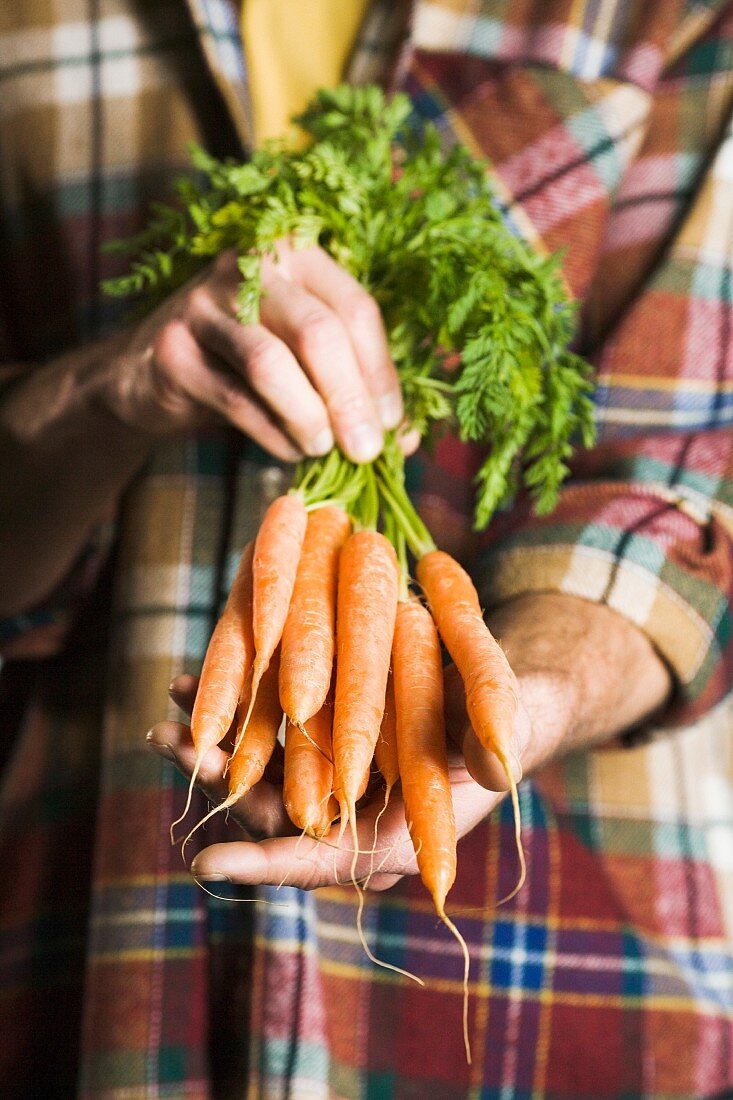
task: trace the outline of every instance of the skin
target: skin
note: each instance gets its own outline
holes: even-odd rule
[[[509,602],[489,616],[490,629],[500,638],[519,680],[522,702],[515,731],[516,775],[529,775],[569,751],[594,747],[644,722],[665,704],[671,689],[670,674],[644,634],[629,621],[605,607],[562,594],[546,593],[523,596]],[[233,811],[249,840],[233,825],[231,842],[210,846],[197,855],[190,870],[200,881],[227,881],[253,885],[282,883],[309,889],[347,880],[352,859],[348,843],[341,854],[311,841],[298,841],[282,807],[282,788],[264,780]],[[451,665],[445,670],[447,723],[454,750],[450,759],[452,791],[459,839],[485,818],[504,796],[506,781],[496,760],[482,749],[469,725],[462,704],[462,687],[456,671]],[[380,823],[378,847],[392,849],[380,871],[371,880],[370,889],[384,890],[404,876],[418,872],[404,818],[404,805],[397,787]],[[163,721],[147,734],[151,749],[171,760],[186,777],[190,777],[195,755],[187,725]],[[201,768],[199,786],[212,802],[227,796],[223,771],[226,755],[218,748],[208,753]],[[381,787],[358,813],[360,845],[367,851],[373,844],[374,818],[384,804]],[[171,687],[172,698],[189,713],[198,683],[194,677],[179,677]],[[369,873],[371,858],[367,855],[357,863],[357,876]],[[327,839],[336,841],[337,827]]]
[[[227,423],[258,442],[275,457],[288,461],[328,452],[335,439],[353,461],[370,461],[381,451],[384,430],[396,428],[403,420],[400,388],[377,305],[364,289],[318,247],[294,252],[284,241],[276,258],[263,265],[264,294],[259,325],[242,326],[235,318],[235,297],[240,278],[234,254],[228,252],[136,326],[22,374],[4,397],[0,414],[0,615],[19,614],[43,600],[74,564],[96,522],[109,511],[161,439],[180,436],[210,424]],[[409,435],[403,439],[405,451],[414,450],[417,440]]]

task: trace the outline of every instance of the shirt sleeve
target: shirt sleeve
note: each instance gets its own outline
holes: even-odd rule
[[[477,562],[477,580],[485,607],[530,592],[559,591],[606,604],[643,628],[670,668],[677,689],[664,723],[687,723],[730,692],[733,675],[733,435],[733,127],[729,105],[721,110],[715,100],[717,46],[733,37],[730,4],[727,21],[713,13],[694,38],[684,26],[618,28],[616,43],[604,43],[607,61],[591,62],[566,44],[555,47],[539,26],[502,30],[508,56],[496,45],[492,58],[424,54],[420,59],[423,96],[437,88],[450,101],[444,115],[457,137],[488,154],[499,196],[513,229],[537,248],[564,250],[564,274],[582,314],[579,348],[596,367],[598,446],[577,457],[553,514],[538,519],[527,500],[520,500],[491,524]],[[652,4],[644,10],[652,21],[670,5]],[[528,54],[546,49],[549,56],[527,59]]]
[[[728,694],[733,678],[732,616],[733,586],[733,440],[729,429],[652,437],[643,441],[600,447],[577,466],[551,516],[536,518],[526,500],[500,518],[492,528],[478,566],[478,578],[485,607],[530,592],[557,591],[606,604],[645,631],[673,674],[676,691],[663,723],[668,725],[689,723]]]
[[[86,543],[75,563],[66,575],[41,602],[14,615],[0,618],[0,660],[37,659],[54,655],[62,649],[70,628],[93,591],[102,568],[109,555],[115,532],[114,516],[112,512],[100,518],[90,533]],[[0,363],[0,403],[11,387],[22,380],[29,367],[21,364]],[[2,325],[0,325],[0,346],[2,346]]]

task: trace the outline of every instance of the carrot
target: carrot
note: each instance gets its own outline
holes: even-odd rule
[[[350,530],[350,520],[342,509],[329,505],[313,510],[309,515],[290,605],[282,634],[280,672],[280,697],[284,712],[293,724],[303,726],[323,708],[331,683],[335,645],[336,599],[339,555]]]
[[[385,806],[389,797],[389,793],[399,778],[399,772],[396,731],[396,716],[393,677],[391,673],[388,678],[385,701],[385,707],[380,731],[375,748],[375,761],[380,772],[386,783],[387,791],[385,798]]]
[[[252,631],[252,591],[253,543],[249,542],[245,548],[222,614],[215,627],[205,655],[191,718],[191,736],[197,753],[183,813],[170,827],[172,844],[175,825],[185,818],[190,806],[193,788],[202,761],[209,749],[218,745],[230,729],[241,695],[247,674],[254,659],[254,643]]]
[[[398,760],[406,818],[422,880],[433,900],[437,913],[459,942],[464,956],[464,1000],[463,1025],[467,1062],[471,1062],[467,1012],[468,998],[469,955],[465,941],[445,911],[446,897],[455,880],[457,863],[456,848],[456,830],[446,746],[443,677],[440,642],[435,624],[428,610],[417,601],[405,600],[398,605],[393,644],[393,664]]]
[[[290,603],[307,522],[307,513],[302,497],[297,494],[287,494],[276,499],[267,509],[255,541],[252,568],[252,626],[255,654],[252,669],[252,682],[249,707],[242,723],[235,750],[247,727],[256,698],[260,681],[281,638]]]
[[[384,536],[372,530],[362,530],[349,537],[343,547],[340,560],[337,605],[337,667],[333,735],[334,761],[334,793],[338,801],[341,815],[341,835],[350,820],[356,844],[355,806],[365,772],[369,769],[383,716],[398,593],[398,569],[394,549]]]
[[[356,880],[356,865],[360,854],[355,805],[367,786],[371,771],[371,763],[383,716],[399,587],[397,558],[391,543],[377,531],[365,529],[350,536],[342,549],[339,568],[337,604],[337,667],[333,735],[334,765],[334,793],[339,805],[341,822],[338,840],[340,844],[346,826],[350,824],[353,843],[351,881],[358,894],[357,932],[366,954],[375,964],[424,984],[415,974],[377,958],[370,949],[362,928],[364,893]]]
[[[304,730],[289,722],[286,728],[283,797],[284,805],[290,819],[296,827],[317,838],[321,837],[328,831],[337,812],[337,804],[331,795],[333,776],[332,749],[332,729],[333,711],[332,704],[329,699],[315,716],[306,721]]]
[[[252,707],[250,719],[244,736],[240,737],[241,730],[237,730],[238,749],[233,752],[229,766],[229,797],[236,801],[249,791],[262,777],[272,755],[283,716],[278,689],[280,651],[276,649],[262,678],[257,698]],[[239,707],[240,715],[239,722],[243,723],[244,702]]]
[[[387,684],[384,713],[375,749],[374,759],[378,769],[385,782],[384,802],[374,821],[372,853],[376,852],[379,824],[388,807],[392,790],[399,778],[399,770],[397,752],[396,723],[393,677],[390,672]],[[363,888],[367,889],[373,873],[373,862]]]
[[[480,744],[498,758],[506,774],[510,789],[515,818],[515,833],[520,864],[520,877],[517,885],[508,897],[513,896],[524,882],[526,870],[520,834],[521,822],[516,784],[509,765],[509,758],[513,753],[513,735],[519,703],[519,690],[516,678],[502,649],[483,620],[476,590],[468,574],[449,554],[436,550],[424,555],[417,564],[417,577],[426,595],[440,634],[463,680],[468,716]]]
[[[272,755],[283,716],[278,691],[279,652],[276,650],[262,678],[257,698],[251,708],[251,713],[245,735],[238,738],[239,746],[233,753],[229,765],[229,793],[226,799],[206,814],[189,833],[184,842],[182,851],[195,831],[216,814],[226,810],[235,804],[261,779]],[[239,725],[244,721],[245,708],[243,700],[238,707]]]
[[[393,664],[398,758],[406,818],[415,849],[422,879],[432,898],[439,916],[443,917],[446,896],[454,882],[456,871],[456,832],[449,778],[446,744],[442,663],[438,633],[429,611],[416,601],[402,601],[397,612],[393,645]]]

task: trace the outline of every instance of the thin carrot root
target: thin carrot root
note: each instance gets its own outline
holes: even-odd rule
[[[192,876],[198,887],[214,899],[227,902],[260,904],[272,907],[288,909],[292,908],[290,904],[286,902],[276,902],[263,898],[227,898],[214,893],[207,888],[196,875],[192,873]]]
[[[189,832],[184,839],[181,846],[181,854],[185,861],[185,848],[196,832],[201,828],[212,818],[219,813],[226,811],[237,802],[244,792],[241,792],[237,790],[229,794],[227,798],[221,803],[210,810]]]
[[[521,835],[521,813],[518,795],[518,789],[505,756],[500,753],[496,752],[506,774],[510,787],[510,794],[513,810],[515,843],[520,865],[520,873],[517,883],[509,893],[498,901],[497,905],[503,904],[515,897],[524,884],[527,872],[525,855]]]
[[[181,815],[174,821],[170,825],[169,833],[171,846],[175,845],[176,842],[174,834],[175,827],[184,820],[190,808],[195,782],[203,759],[203,755],[197,756],[192,774],[190,779],[185,806]]]
[[[373,858],[377,851],[378,828],[380,820],[387,809],[392,788],[392,783],[387,783],[385,790],[384,802],[382,807],[376,817],[374,822],[373,837],[373,846],[370,853],[370,871],[364,882],[364,891],[368,889],[369,884],[374,872],[374,862]]]
[[[468,1010],[469,994],[469,981],[470,959],[468,948],[464,938],[454,923],[447,915],[443,906],[435,906],[441,920],[454,936],[459,943],[463,956],[464,963],[463,982],[463,1010],[462,1015],[464,1044],[467,1064],[472,1065],[472,1056],[469,1032]]]
[[[305,835],[307,835],[307,831],[304,827],[299,836],[294,851],[294,856],[297,857],[299,847]],[[290,870],[288,870],[285,875],[276,888],[278,891],[285,885],[290,874]]]
[[[233,758],[235,757],[240,747],[247,730],[257,698],[260,683],[269,666],[269,661],[264,667],[255,660],[252,671],[250,694],[249,704],[236,738],[232,752],[225,768],[225,775]]]
[[[320,754],[329,764],[333,765],[333,758],[319,745],[308,732],[304,724],[296,721],[292,723],[304,737]]]
[[[382,960],[375,956],[370,948],[363,929],[364,889],[360,886],[356,876],[356,867],[359,855],[363,854],[359,849],[355,818],[353,815],[351,821],[351,831],[354,847],[350,875],[351,882],[357,892],[358,900],[358,905],[356,923],[357,933],[363,949],[368,958],[376,965],[411,979],[421,986],[425,985],[424,980],[407,970]]]

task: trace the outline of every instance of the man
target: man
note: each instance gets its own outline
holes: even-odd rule
[[[378,952],[407,958],[428,980],[424,994],[371,976],[354,935],[351,893],[295,894],[295,914],[204,900],[165,842],[181,793],[168,768],[143,755],[141,729],[159,719],[171,675],[197,669],[231,562],[287,474],[246,447],[245,436],[282,460],[329,449],[332,435],[355,458],[369,458],[401,414],[381,323],[369,299],[322,252],[284,253],[269,270],[261,325],[245,330],[231,319],[236,276],[229,256],[138,326],[122,328],[98,295],[100,243],[140,225],[148,196],[162,196],[192,137],[240,157],[254,136],[238,32],[227,3],[72,4],[54,22],[31,0],[1,15],[8,88],[2,121],[4,250],[3,322],[8,361],[44,366],[9,367],[3,415],[2,610],[7,620],[5,687],[19,716],[8,747],[3,826],[9,1013],[3,1080],[40,1095],[130,1095],[241,1095],[352,1095],[711,1096],[731,1085],[730,804],[723,750],[731,725],[720,702],[730,687],[731,457],[727,323],[733,194],[728,182],[732,13],[725,3],[687,12],[670,3],[499,10],[499,4],[416,3],[406,47],[393,4],[368,12],[350,70],[359,79],[375,42],[421,114],[491,158],[512,225],[540,248],[568,247],[564,273],[583,306],[583,346],[598,366],[600,447],[579,459],[555,515],[541,521],[517,506],[478,545],[467,535],[471,456],[454,442],[420,463],[420,507],[438,541],[470,561],[490,617],[518,674],[532,730],[516,747],[524,772],[538,779],[524,790],[529,883],[509,908],[493,912],[517,869],[483,759],[456,773],[456,808],[462,834],[459,879],[449,900],[473,951],[472,1068],[462,1063],[458,958],[437,934],[418,891],[405,882],[370,905],[366,921]],[[262,844],[230,840],[197,856],[200,878],[311,887],[335,882],[332,852],[320,849],[299,860],[267,793],[243,819]],[[572,755],[659,715],[681,727],[708,713],[702,725],[638,748]],[[153,730],[152,745],[191,769],[186,727],[168,723]],[[90,575],[100,569],[112,513],[118,535],[115,557],[89,599]],[[398,847],[376,886],[415,871]],[[192,681],[181,680],[173,697],[190,708]],[[204,789],[215,795],[216,759],[202,776]]]

